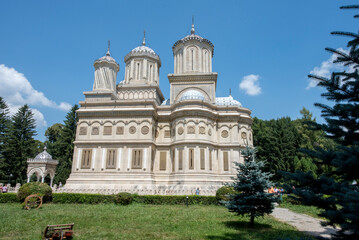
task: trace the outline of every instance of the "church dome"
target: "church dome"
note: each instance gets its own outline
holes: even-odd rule
[[[45,147],[43,152],[39,153],[35,158],[35,160],[52,160],[52,156],[46,151],[47,148]]]
[[[96,60],[95,59],[94,65],[96,65],[102,63],[114,64],[117,67],[114,67],[118,70],[116,71],[119,71],[119,65],[114,58],[112,58],[110,54],[109,49],[108,50],[105,56],[102,57]]]
[[[221,106],[235,106],[242,107],[241,103],[240,102],[236,100],[230,95],[229,97],[216,97],[216,105]]]
[[[182,95],[179,101],[188,100],[203,100],[201,101],[205,100],[205,99],[204,95],[200,92],[196,90],[189,90],[182,94]]]
[[[143,39],[142,45],[135,48],[129,53],[124,57],[125,62],[132,57],[141,57],[145,56],[150,57],[156,60],[161,64],[160,58],[158,54],[156,54],[154,50],[147,46],[146,47],[145,36]]]
[[[192,24],[191,34],[186,36],[183,38],[175,42],[173,46],[172,47],[173,51],[176,47],[176,46],[182,43],[185,43],[191,40],[193,40],[197,41],[201,43],[203,42],[208,44],[211,48],[212,52],[212,56],[213,58],[214,50],[214,46],[212,42],[207,39],[204,38],[200,36],[195,34],[194,24]]]

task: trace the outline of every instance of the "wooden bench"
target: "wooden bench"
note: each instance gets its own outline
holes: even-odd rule
[[[73,235],[73,229],[74,223],[70,224],[66,224],[54,225],[47,225],[47,226],[44,231],[42,237],[43,240],[57,240],[68,239],[72,239]]]

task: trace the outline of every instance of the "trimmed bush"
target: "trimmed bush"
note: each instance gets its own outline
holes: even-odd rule
[[[186,196],[178,196],[156,195],[144,195],[132,194],[123,192],[115,195],[88,194],[76,193],[53,193],[53,203],[65,203],[88,204],[111,203],[126,205],[126,202],[132,202],[144,204],[161,205],[186,205],[187,201]],[[190,195],[188,198],[188,205],[217,205],[216,197],[212,196],[207,196]]]
[[[52,200],[52,190],[50,186],[48,184],[44,183],[34,182],[29,182],[31,183],[27,183],[21,186],[17,194],[17,198],[22,202],[24,201],[26,197],[32,194],[36,194],[43,197],[43,202],[48,202]]]
[[[110,203],[114,203],[114,195],[110,195],[92,194],[72,193],[54,193],[53,196],[53,203],[68,203],[87,204],[91,204]]]
[[[127,205],[131,204],[133,200],[133,196],[129,193],[125,192],[121,192],[117,194],[114,197],[114,202],[117,204],[123,205]]]
[[[17,194],[15,193],[0,193],[0,203],[18,203],[19,201],[17,197]]]
[[[166,195],[138,195],[133,199],[138,203],[157,205],[186,205],[187,203],[187,196],[180,196],[174,195],[170,196]],[[191,205],[217,205],[217,201],[215,197],[213,196],[205,196],[191,195],[189,196],[188,197],[188,204]]]
[[[224,186],[220,188],[216,191],[216,198],[218,203],[221,203],[223,201],[227,201],[229,200],[228,195],[233,194],[235,193],[235,189],[234,191],[233,187],[228,186]]]

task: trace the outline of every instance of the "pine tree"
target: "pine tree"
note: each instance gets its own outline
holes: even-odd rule
[[[266,192],[264,191],[273,186],[269,179],[273,175],[261,170],[265,164],[260,161],[256,162],[254,159],[255,155],[255,149],[247,147],[242,153],[244,157],[244,163],[235,162],[237,171],[237,176],[233,178],[234,182],[230,184],[237,193],[229,196],[229,201],[226,201],[226,206],[230,212],[234,212],[238,215],[250,215],[250,226],[254,226],[254,218],[271,213],[274,207],[273,203],[276,201],[276,197],[272,194]]]
[[[36,124],[34,119],[33,114],[28,105],[23,105],[25,106],[20,107],[15,115],[12,116],[9,130],[6,144],[4,154],[8,168],[8,174],[12,174],[15,182],[23,184],[26,180],[27,158],[33,157],[36,152],[36,147],[34,138],[33,138],[36,134]]]
[[[334,237],[340,239],[359,239],[359,191],[358,184],[352,184],[359,181],[359,87],[359,76],[357,68],[359,67],[359,35],[355,33],[341,32],[334,32],[331,34],[350,37],[352,39],[348,43],[349,52],[328,48],[326,50],[337,55],[335,63],[342,64],[347,67],[346,71],[332,73],[331,78],[309,75],[309,77],[318,80],[318,86],[325,88],[327,90],[321,95],[328,100],[333,102],[333,106],[317,103],[315,105],[322,109],[322,115],[325,119],[325,123],[321,125],[317,124],[317,127],[325,132],[327,137],[334,140],[336,144],[335,149],[326,149],[318,147],[313,151],[308,150],[306,151],[309,156],[316,159],[318,165],[323,165],[330,170],[320,177],[316,178],[310,173],[298,172],[294,174],[287,174],[290,179],[298,183],[294,192],[303,203],[316,206],[324,209],[322,216],[328,219],[328,224],[333,225],[340,225],[341,231]],[[348,6],[343,8],[359,8],[359,6]]]
[[[8,167],[6,163],[4,154],[5,148],[5,144],[7,141],[6,139],[10,121],[9,114],[9,109],[6,103],[2,97],[0,97],[0,181],[2,180],[4,181],[7,177],[8,176],[7,169]]]
[[[274,179],[279,180],[283,177],[278,171],[287,171],[294,172],[294,159],[298,154],[298,150],[300,142],[300,136],[293,122],[289,117],[282,117],[284,118],[274,119],[268,121],[264,121],[254,117],[253,128],[254,144],[257,148],[258,152],[257,159],[261,161],[266,161],[265,170],[272,173],[274,175]]]
[[[76,111],[78,110],[78,105],[75,104],[71,109],[66,116],[66,120],[64,121],[64,125],[60,131],[60,135],[56,142],[54,142],[54,152],[53,158],[54,158],[59,160],[59,164],[57,167],[56,173],[54,181],[56,183],[62,182],[64,184],[68,178],[71,172],[72,163],[74,148],[73,142],[75,141],[78,118]],[[56,153],[60,155],[56,156]]]

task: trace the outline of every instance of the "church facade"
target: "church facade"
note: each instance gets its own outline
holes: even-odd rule
[[[216,97],[217,73],[212,71],[212,60],[214,52],[214,46],[210,41],[195,34],[194,26],[192,25],[191,34],[177,41],[172,47],[174,59],[174,73],[168,75],[170,86],[170,99],[165,99],[159,87],[159,73],[161,65],[160,57],[145,44],[145,37],[141,46],[135,48],[125,56],[125,79],[116,85],[116,77],[120,67],[107,50],[107,54],[94,62],[95,72],[94,82],[92,91],[84,92],[85,100],[80,102],[80,108],[77,113],[79,118],[76,135],[72,171],[62,191],[71,192],[104,193],[128,192],[142,194],[188,195],[194,193],[198,187],[201,195],[215,195],[216,190],[237,173],[234,167],[234,161],[243,161],[240,151],[247,145],[252,146],[251,111],[243,106],[231,96],[225,97]]]

